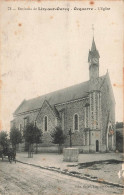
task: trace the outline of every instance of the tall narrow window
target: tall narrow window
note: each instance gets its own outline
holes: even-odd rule
[[[34,125],[36,128],[37,123],[36,119],[35,121],[34,119]]]
[[[20,123],[19,125],[19,131],[23,130],[22,129],[22,127]]]
[[[48,117],[46,115],[44,118],[44,130],[47,131],[48,129]]]
[[[74,116],[74,130],[78,130],[78,115],[76,113]]]
[[[21,134],[22,135],[23,135],[23,131],[22,124],[19,124],[19,130]]]
[[[89,126],[89,110],[90,112],[89,108],[89,104],[88,103],[85,105],[84,112],[84,116],[85,128],[88,128]]]
[[[26,127],[27,123],[27,118],[24,118],[24,127]]]

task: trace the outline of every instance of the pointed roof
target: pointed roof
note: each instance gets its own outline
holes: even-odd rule
[[[96,51],[97,49],[96,50],[96,45],[94,40],[94,36],[93,39],[92,44],[91,51]]]
[[[47,100],[45,99],[40,109],[40,111],[41,111],[44,105],[45,104],[46,104],[57,118],[59,118],[59,114],[56,108],[51,106]],[[39,112],[36,118],[36,121],[39,116],[40,112]]]
[[[14,113],[14,115],[20,114],[26,112],[39,109],[41,108],[44,101],[45,100],[47,100],[52,108],[53,109],[55,109],[55,105],[68,102],[74,100],[82,98],[87,97],[88,94],[90,89],[90,85],[91,85],[90,81],[86,81],[86,82],[81,83],[73,86],[56,91],[50,93],[33,99],[26,100],[18,107]],[[104,80],[105,76],[102,76],[98,78],[99,82],[100,86],[103,80]]]
[[[100,56],[98,50],[97,50],[94,38],[93,36],[92,47],[91,45],[91,50],[89,50],[88,61],[89,62],[91,58],[98,57],[96,58],[100,58]]]

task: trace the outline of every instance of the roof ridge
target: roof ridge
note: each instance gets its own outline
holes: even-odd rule
[[[47,93],[34,98],[28,99],[26,101],[34,100],[35,99],[45,96],[52,94],[52,93],[61,91],[65,89],[68,89],[72,87],[76,87],[77,86],[85,83],[91,81],[89,80],[86,81],[73,85],[60,89]],[[105,75],[107,74],[103,75],[97,78],[101,78],[105,76],[107,76]]]
[[[89,82],[89,80],[86,81],[73,85],[63,88],[57,90],[44,94],[37,97],[36,97],[29,99],[25,100],[28,101],[33,100],[41,97],[46,96],[55,92],[57,92],[61,91],[65,89],[69,89],[69,88],[77,86],[84,83]]]
[[[23,104],[18,107],[14,113],[15,114],[27,112],[31,110],[35,110],[41,108],[41,106],[45,99],[46,100],[47,100],[51,106],[64,102],[67,102],[75,99],[79,99],[85,97],[89,91],[89,86],[90,80],[89,80],[82,82],[75,85],[74,85],[61,89],[45,94],[42,95],[37,97],[26,100]],[[98,78],[102,81],[105,76],[104,74],[103,76],[102,76]]]

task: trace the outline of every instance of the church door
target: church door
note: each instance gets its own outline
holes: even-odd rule
[[[96,140],[96,152],[99,152],[99,142],[100,141]]]

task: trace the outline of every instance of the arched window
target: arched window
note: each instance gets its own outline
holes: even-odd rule
[[[44,130],[47,131],[48,129],[48,117],[46,115],[44,118]]]
[[[22,125],[20,124],[19,124],[19,129],[20,133],[22,129]]]
[[[36,128],[37,124],[37,121],[35,119],[34,121],[34,125]]]
[[[24,127],[26,127],[27,123],[27,118],[24,118]]]
[[[78,122],[79,118],[77,114],[75,114],[74,117],[74,130],[78,130],[79,122],[79,120]]]

